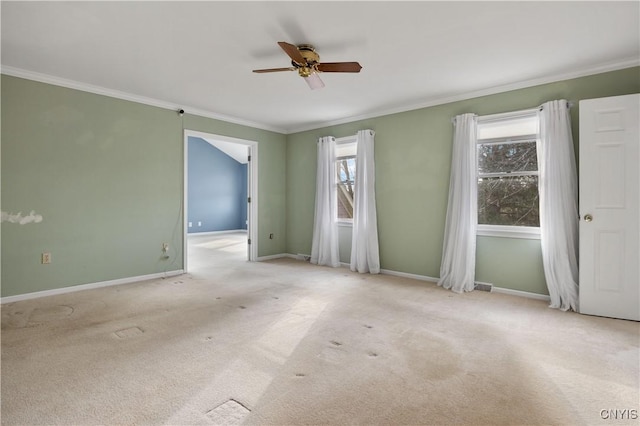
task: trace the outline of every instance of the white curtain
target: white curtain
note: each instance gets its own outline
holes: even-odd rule
[[[458,293],[474,290],[475,280],[476,237],[477,223],[477,169],[476,158],[477,154],[476,137],[476,116],[472,114],[464,114],[456,117],[454,130],[451,171],[447,213],[443,249],[443,254],[438,285]]]
[[[329,137],[319,138],[317,149],[317,168],[315,210],[311,256],[310,263],[335,267],[340,267],[339,252],[338,228],[336,219],[337,201],[335,192],[336,186],[336,176],[335,137]]]
[[[351,256],[350,265],[351,270],[363,273],[369,272],[373,274],[379,273],[380,269],[375,190],[374,140],[375,133],[371,130],[362,130],[357,133],[356,169],[355,185]]]
[[[565,99],[544,103],[539,112],[540,134],[537,148],[539,177],[541,242],[544,270],[551,301],[550,307],[578,311],[578,223],[577,174],[568,104]]]

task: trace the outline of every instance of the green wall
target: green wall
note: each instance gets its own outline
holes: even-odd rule
[[[470,111],[482,115],[530,108],[549,100],[563,98],[577,102],[571,111],[577,149],[578,100],[640,92],[640,71],[638,67],[560,82],[287,135],[187,114],[181,118],[174,111],[3,75],[1,81],[2,156],[1,161],[2,211],[27,214],[32,210],[44,217],[43,222],[24,225],[3,222],[1,227],[2,297],[182,269],[183,128],[259,142],[258,205],[258,255],[263,256],[284,253],[310,253],[315,195],[316,141],[321,135],[348,136],[368,127],[376,131],[376,187],[381,265],[383,269],[434,277],[439,275],[451,156],[452,116]],[[476,279],[496,286],[546,294],[539,241],[479,236]],[[340,228],[341,261],[349,262],[350,228]],[[171,243],[171,259],[162,261],[160,249],[162,241]],[[52,252],[52,265],[40,265],[40,254],[45,251]]]
[[[24,225],[2,222],[2,297],[7,296],[182,269],[183,223],[183,128],[257,141],[259,146],[259,219],[259,256],[285,252],[285,165],[286,137],[280,134],[195,116],[186,115],[182,118],[174,111],[9,76],[2,75],[1,117],[2,121],[2,211],[26,215],[32,210],[44,217],[43,222]],[[162,242],[170,242],[170,260],[161,260]],[[45,251],[52,252],[51,265],[40,265],[40,254]],[[265,237],[270,233],[277,235],[273,241]]]
[[[532,108],[547,101],[562,98],[576,102],[571,112],[576,154],[578,143],[578,100],[640,92],[640,69],[635,67],[627,69],[522,89],[319,129],[289,135],[287,143],[287,252],[310,254],[312,233],[315,185],[316,140],[322,136],[332,135],[338,137],[353,135],[359,130],[369,128],[376,132],[376,189],[381,268],[390,270],[432,277],[439,276],[446,210],[451,157],[452,130],[451,117],[468,112],[484,115]],[[534,240],[488,237],[478,237],[476,280],[491,283],[497,286],[547,295],[539,240]],[[347,263],[350,255],[349,228],[340,228],[341,260]]]

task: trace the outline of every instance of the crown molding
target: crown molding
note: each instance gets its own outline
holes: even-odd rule
[[[282,128],[255,122],[196,108],[145,97],[62,78],[3,65],[0,71],[3,74],[97,94],[171,110],[184,109],[186,113],[287,135],[312,130],[409,111],[501,93],[566,80],[633,67],[640,66],[640,57],[630,57],[619,61],[602,64],[570,72],[552,75],[493,87],[476,91],[442,97],[428,99],[422,102],[374,111],[360,115],[347,117],[340,119],[290,128]]]
[[[502,85],[476,91],[444,97],[428,99],[423,102],[375,111],[361,115],[348,117],[341,119],[325,122],[318,124],[287,129],[286,134],[290,134],[343,124],[404,112],[440,105],[521,89],[592,75],[638,66],[640,66],[640,58],[633,57],[610,63],[602,64],[566,73],[550,75],[549,76]]]
[[[7,75],[63,87],[129,101],[165,109],[176,111],[182,108],[187,114],[195,115],[259,129],[285,134],[287,133],[285,129],[221,114],[193,107],[183,105],[179,105],[165,101],[133,94],[76,81],[41,73],[26,70],[14,67],[2,65],[0,72]]]

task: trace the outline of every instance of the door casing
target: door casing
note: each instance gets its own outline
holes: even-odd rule
[[[257,182],[258,172],[258,142],[226,136],[185,129],[183,147],[184,152],[183,179],[183,270],[188,273],[188,258],[187,254],[188,246],[187,242],[188,228],[188,137],[195,137],[216,140],[244,145],[248,147],[248,153],[250,160],[248,164],[247,194],[251,201],[248,204],[248,211],[247,215],[248,227],[247,233],[249,242],[247,257],[248,261],[256,261],[258,252],[258,186]]]

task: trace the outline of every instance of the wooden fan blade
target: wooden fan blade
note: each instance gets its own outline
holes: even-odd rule
[[[359,73],[362,67],[358,62],[337,62],[335,63],[320,63],[316,66],[318,71],[325,72],[340,72]]]
[[[263,69],[253,70],[253,72],[258,73],[265,73],[276,72],[287,71],[291,71],[295,70],[295,67],[289,67],[287,68],[279,68],[267,69]]]
[[[303,66],[308,64],[296,46],[285,42],[278,42],[278,44],[292,60],[298,64],[303,65]]]

